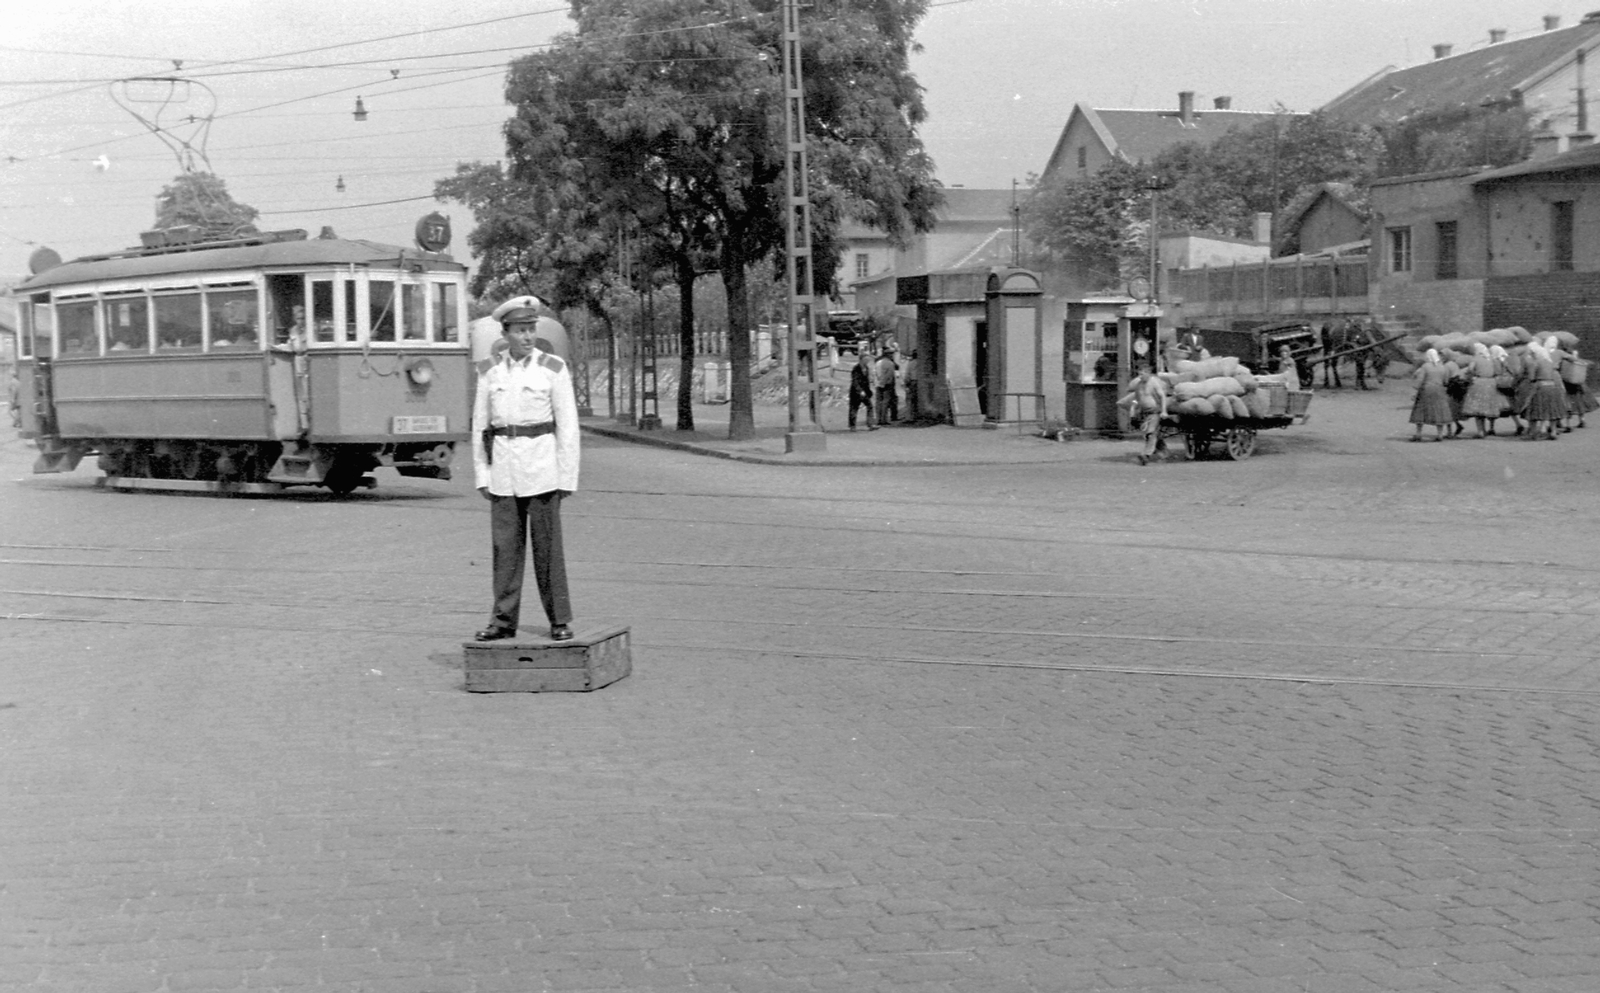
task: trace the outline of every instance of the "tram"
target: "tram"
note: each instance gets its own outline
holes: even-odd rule
[[[290,486],[321,486],[341,495],[375,482],[368,472],[384,465],[404,476],[449,479],[456,444],[468,440],[471,384],[464,265],[453,260],[419,223],[417,248],[337,238],[329,228],[313,239],[301,230],[261,233],[223,241],[196,241],[183,229],[144,233],[141,248],[62,262],[47,250],[35,253],[31,276],[11,290],[18,303],[22,430],[40,449],[35,473],[69,472],[92,454],[111,486],[268,492]]]

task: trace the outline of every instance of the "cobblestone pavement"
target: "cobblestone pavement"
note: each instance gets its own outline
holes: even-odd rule
[[[371,494],[234,499],[96,490],[90,470],[33,478],[21,442],[0,445],[0,990],[68,991],[288,990],[393,991],[1177,991],[1343,993],[1402,990],[1589,993],[1600,986],[1600,689],[1595,428],[1536,445],[1503,438],[1410,446],[1400,392],[1319,396],[1313,423],[1266,437],[1256,459],[1133,465],[1131,443],[1073,442],[1066,458],[924,468],[755,466],[589,437],[582,490],[566,513],[579,622],[632,624],[635,674],[594,694],[465,694],[459,645],[487,608],[486,512],[466,484],[385,479]]]

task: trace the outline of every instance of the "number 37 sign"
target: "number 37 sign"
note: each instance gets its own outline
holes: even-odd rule
[[[432,212],[420,218],[415,227],[415,242],[420,249],[431,252],[441,252],[447,248],[451,239],[450,219],[438,212]]]

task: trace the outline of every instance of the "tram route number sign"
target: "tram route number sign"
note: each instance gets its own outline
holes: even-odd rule
[[[397,415],[393,417],[392,434],[430,434],[446,432],[446,417],[442,415]]]

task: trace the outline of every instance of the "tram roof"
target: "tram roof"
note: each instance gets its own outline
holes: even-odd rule
[[[205,271],[299,268],[352,265],[395,268],[421,263],[431,270],[464,271],[466,267],[448,255],[360,240],[318,238],[155,253],[137,253],[87,257],[64,262],[15,285],[12,292],[21,293],[57,286]]]

